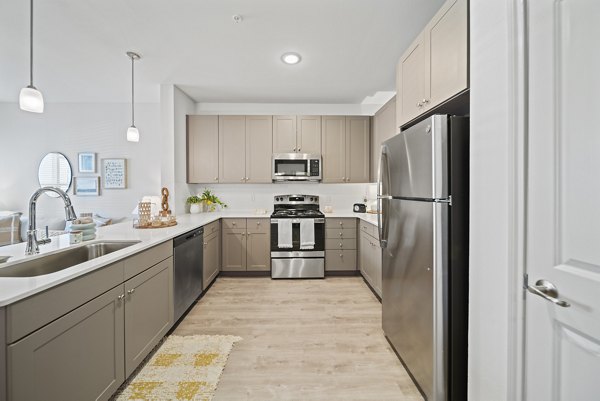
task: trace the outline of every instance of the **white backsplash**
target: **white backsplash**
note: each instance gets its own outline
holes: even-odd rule
[[[372,200],[375,195],[375,184],[333,184],[311,183],[281,183],[277,184],[224,184],[202,185],[188,185],[192,190],[199,194],[205,187],[213,190],[215,194],[233,210],[247,210],[262,209],[273,210],[273,199],[275,195],[293,194],[316,195],[320,197],[320,206],[322,210],[326,206],[332,206],[334,211],[350,211],[354,203],[362,203],[365,196]]]

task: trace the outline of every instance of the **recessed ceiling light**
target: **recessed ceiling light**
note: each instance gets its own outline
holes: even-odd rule
[[[289,53],[284,53],[281,58],[283,62],[287,64],[292,65],[299,63],[301,61],[301,57],[299,54],[291,52],[287,52]]]

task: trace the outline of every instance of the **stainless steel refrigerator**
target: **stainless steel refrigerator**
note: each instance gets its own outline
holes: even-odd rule
[[[427,401],[466,400],[467,368],[468,250],[468,207],[469,143],[468,118],[443,115],[434,115],[382,143],[378,190],[381,214],[379,226],[383,258],[383,284],[382,288],[383,328],[386,336]]]

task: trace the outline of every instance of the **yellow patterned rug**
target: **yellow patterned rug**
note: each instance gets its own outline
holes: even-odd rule
[[[235,342],[240,341],[241,337],[218,335],[173,336],[168,337],[154,354],[125,388],[113,398],[117,401],[138,401],[189,400],[198,401],[211,400],[216,390],[219,379]]]

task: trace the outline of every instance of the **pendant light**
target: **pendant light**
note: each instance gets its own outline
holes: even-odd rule
[[[28,86],[21,89],[19,97],[19,101],[20,109],[26,111],[38,113],[42,113],[44,109],[44,102],[42,94],[33,84],[33,0],[30,0],[30,82]]]
[[[134,114],[134,64],[135,60],[139,60],[141,57],[140,55],[129,50],[126,54],[131,60],[131,70],[132,74],[131,83],[131,91],[132,89],[131,95],[132,99],[131,104],[132,124],[127,131],[127,141],[134,142],[139,142],[139,131],[135,125]]]

